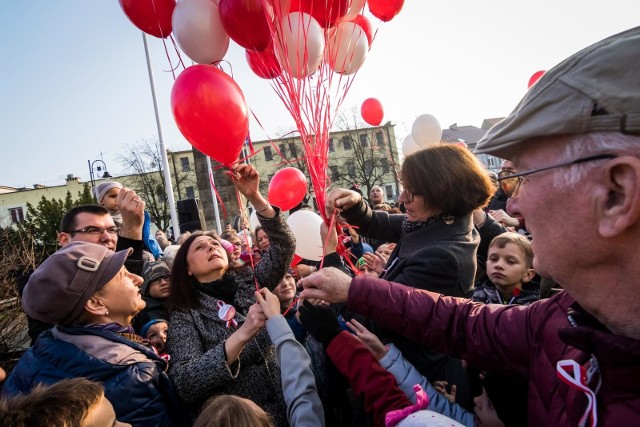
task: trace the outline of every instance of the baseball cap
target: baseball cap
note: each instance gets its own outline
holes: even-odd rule
[[[524,141],[536,137],[577,134],[604,131],[615,131],[632,134],[640,134],[640,37],[640,27],[636,27],[600,41],[574,54],[544,74],[531,88],[509,116],[494,125],[478,143],[475,150],[477,154],[489,154],[508,159],[514,148]]]
[[[24,289],[22,300],[24,310],[27,315],[37,320],[48,323],[65,325],[76,319],[81,313],[85,304],[93,294],[111,280],[121,269],[131,249],[113,252],[101,245],[85,242],[72,242],[53,254],[42,263],[30,277]]]

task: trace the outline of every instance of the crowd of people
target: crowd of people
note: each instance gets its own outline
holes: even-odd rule
[[[325,256],[321,262],[294,259],[295,240],[282,211],[259,194],[259,174],[252,165],[235,165],[229,173],[238,190],[254,206],[260,226],[253,230],[228,224],[220,236],[210,230],[186,233],[171,241],[161,230],[151,237],[143,199],[120,183],[102,183],[94,190],[98,204],[73,208],[62,218],[58,240],[61,248],[34,270],[20,290],[33,344],[2,384],[0,424],[10,426],[53,425],[104,426],[395,426],[428,425],[500,426],[545,425],[621,425],[640,421],[640,329],[636,249],[640,234],[640,82],[634,64],[640,62],[640,27],[596,43],[570,57],[539,79],[510,116],[492,128],[476,149],[505,159],[498,174],[489,173],[468,148],[450,144],[436,144],[406,157],[399,172],[403,188],[398,200],[386,204],[380,187],[371,187],[367,198],[357,189],[331,189],[322,208],[331,220],[320,227]]]

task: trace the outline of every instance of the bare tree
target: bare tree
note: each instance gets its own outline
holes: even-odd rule
[[[166,190],[165,178],[163,172],[162,156],[158,141],[143,140],[135,145],[125,145],[126,154],[118,156],[118,159],[130,175],[125,183],[138,193],[146,203],[146,207],[150,214],[152,222],[161,230],[166,230],[170,225],[170,212]],[[174,170],[172,176],[172,184],[173,190],[188,185],[196,186],[195,178],[182,171]]]
[[[355,108],[348,113],[340,113],[336,116],[335,125],[336,129],[340,134],[334,144],[341,144],[340,154],[341,158],[338,163],[343,166],[329,166],[332,168],[330,176],[334,184],[348,187],[354,184],[365,187],[368,192],[373,186],[396,180],[395,159],[384,137],[383,128],[378,128],[374,131],[367,125],[359,119],[359,114]]]

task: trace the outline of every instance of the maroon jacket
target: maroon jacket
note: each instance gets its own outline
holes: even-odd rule
[[[577,304],[569,294],[562,292],[550,299],[537,302],[529,306],[512,306],[486,305],[459,298],[448,297],[386,281],[359,275],[353,280],[349,291],[348,308],[385,325],[415,341],[468,361],[473,366],[491,372],[528,378],[529,384],[528,419],[531,426],[577,426],[587,407],[587,397],[583,392],[573,389],[558,378],[555,367],[558,361],[571,359],[586,367],[596,365],[600,367],[591,378],[590,387],[595,390],[600,379],[601,384],[596,395],[598,426],[638,425],[640,421],[640,341],[611,333]],[[593,363],[592,354],[597,362]]]
[[[412,405],[406,396],[398,387],[394,376],[383,368],[364,345],[354,336],[346,331],[342,331],[337,337],[332,340],[326,350],[328,355],[340,373],[347,377],[354,392],[359,396],[364,396],[365,409],[374,416],[374,425],[384,427],[386,414],[391,411],[403,409]]]

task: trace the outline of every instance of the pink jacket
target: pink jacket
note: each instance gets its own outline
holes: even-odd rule
[[[528,378],[529,382],[528,418],[530,426],[577,426],[588,411],[588,395],[559,378],[557,371],[557,362],[570,359],[587,368],[590,389],[597,390],[594,413],[600,426],[640,425],[640,341],[612,334],[577,304],[569,294],[563,292],[547,300],[542,300],[529,306],[511,306],[485,305],[460,298],[447,297],[394,283],[365,276],[359,276],[352,280],[347,308],[381,323],[415,341],[468,361],[473,366],[491,372]]]

